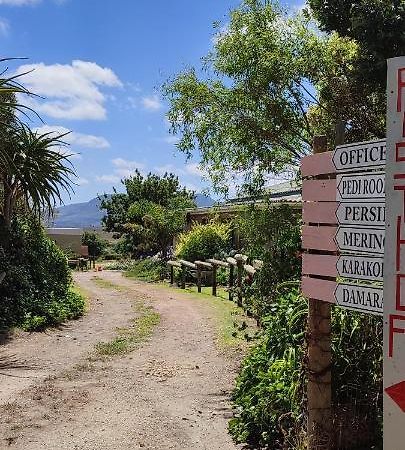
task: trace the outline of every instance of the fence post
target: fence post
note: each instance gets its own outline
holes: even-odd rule
[[[229,300],[233,301],[233,295],[234,277],[234,266],[231,264],[229,264],[229,291],[228,296]]]
[[[202,289],[201,284],[202,279],[201,281],[202,276],[201,269],[201,265],[196,262],[197,268],[197,285],[198,293],[202,293],[201,292]]]
[[[173,285],[174,283],[174,267],[172,264],[170,267],[170,284]]]
[[[244,263],[243,258],[243,256],[238,254],[234,258],[236,259],[237,263],[237,285],[238,289],[237,296],[237,302],[238,306],[242,307],[243,305],[242,292],[242,287],[243,267]]]
[[[308,435],[308,450],[328,450],[331,448],[332,426],[332,403],[331,380],[331,303],[309,298],[308,325],[307,337],[308,349],[308,383],[307,387],[308,417],[307,431]],[[327,151],[327,143],[326,136],[315,136],[313,143],[313,153],[321,153]]]
[[[185,289],[185,285],[186,271],[186,266],[183,264],[181,264],[181,289]]]
[[[217,266],[216,264],[212,264],[212,295],[215,296],[217,295]]]

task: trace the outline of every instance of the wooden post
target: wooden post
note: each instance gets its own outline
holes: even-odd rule
[[[308,426],[307,430],[308,436],[308,450],[328,450],[331,448],[332,430],[332,403],[331,380],[331,304],[323,301],[313,299],[309,299],[308,326],[307,338],[308,350],[308,383],[307,388]],[[315,136],[313,143],[313,153],[321,153],[327,151],[327,143],[326,136]]]
[[[186,266],[183,264],[181,266],[181,289],[185,289],[186,270]]]
[[[237,262],[237,286],[238,290],[237,295],[237,302],[238,306],[242,307],[243,305],[242,292],[242,285],[243,269],[244,261],[242,255],[235,255],[235,258]]]
[[[202,276],[201,269],[201,265],[197,263],[196,262],[197,268],[197,283],[198,293],[201,293],[202,288],[201,287],[201,280]]]
[[[170,267],[170,284],[173,285],[174,283],[174,267],[172,264]]]
[[[234,277],[234,267],[231,263],[229,266],[229,300],[233,301],[233,295]]]
[[[214,264],[212,266],[212,295],[215,296],[217,295],[217,266],[218,265]]]

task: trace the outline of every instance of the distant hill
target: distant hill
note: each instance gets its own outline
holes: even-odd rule
[[[104,214],[104,212],[99,209],[100,201],[97,197],[88,202],[65,205],[57,209],[56,216],[52,223],[49,225],[59,228],[97,228],[101,227],[101,220]],[[200,194],[196,194],[196,203],[198,207],[209,207],[213,205],[214,201],[211,197]]]

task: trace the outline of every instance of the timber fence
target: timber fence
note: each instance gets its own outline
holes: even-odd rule
[[[170,284],[175,285],[176,281],[175,272],[176,268],[180,273],[180,280],[178,284],[181,289],[185,289],[187,274],[191,275],[197,287],[198,293],[202,292],[203,282],[209,278],[212,289],[212,295],[217,296],[218,285],[217,276],[219,268],[227,269],[228,273],[228,279],[226,289],[228,292],[228,298],[232,301],[236,298],[237,305],[244,308],[243,295],[243,288],[244,280],[248,277],[249,281],[253,281],[255,274],[263,267],[263,261],[259,260],[252,260],[249,265],[247,256],[242,254],[237,254],[232,257],[227,257],[226,260],[208,259],[205,261],[197,260],[193,262],[181,259],[177,260],[171,260],[167,263],[170,273]]]

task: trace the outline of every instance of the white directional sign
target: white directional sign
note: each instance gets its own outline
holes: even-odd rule
[[[335,297],[336,303],[342,307],[357,311],[380,315],[383,315],[383,289],[378,287],[372,287],[360,285],[342,284],[338,284],[335,291]]]
[[[340,251],[368,254],[384,254],[385,230],[383,229],[357,228],[355,227],[339,227],[335,237],[335,241]]]
[[[384,172],[373,172],[369,173],[356,173],[348,175],[337,175],[337,201],[363,200],[384,199],[385,197],[385,176]]]
[[[364,226],[383,227],[385,226],[385,203],[349,202],[341,202],[336,212],[336,216],[339,224],[344,225]]]
[[[333,155],[333,162],[336,168],[337,172],[361,169],[365,169],[381,167],[385,166],[386,154],[386,140],[377,140],[374,141],[355,143],[347,145],[337,146]]]
[[[352,255],[341,255],[338,260],[336,265],[338,274],[340,277],[347,278],[371,281],[383,281],[384,269],[384,262],[382,257],[372,257]]]

